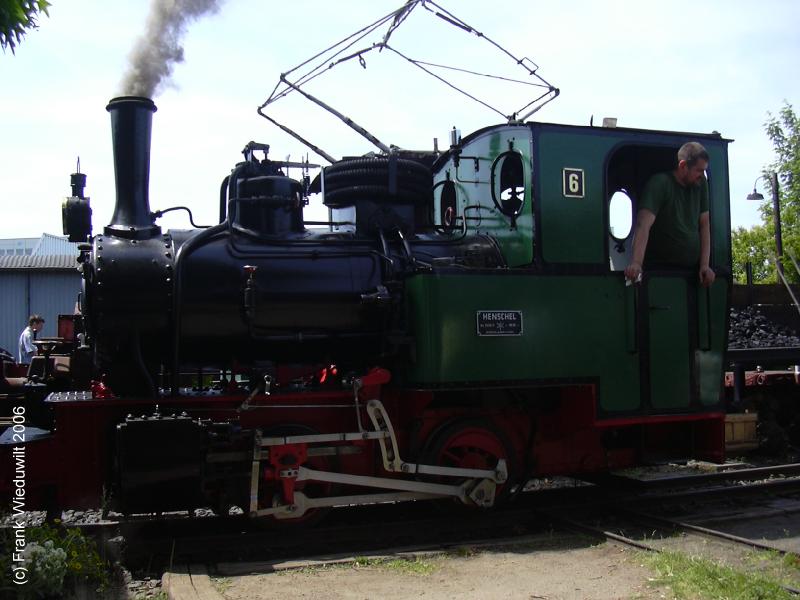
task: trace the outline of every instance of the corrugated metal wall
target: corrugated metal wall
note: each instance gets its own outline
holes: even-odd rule
[[[73,257],[77,257],[79,253],[77,248],[78,244],[70,242],[62,236],[56,236],[45,233],[42,235],[33,251],[34,254],[41,255],[68,255]]]
[[[81,275],[76,271],[21,271],[0,271],[0,347],[4,348],[16,356],[19,335],[27,324],[27,320],[32,313],[39,313],[47,321],[39,337],[53,337],[57,335],[57,319],[59,314],[73,314],[81,284]]]
[[[26,324],[27,298],[27,290],[28,272],[0,272],[0,313],[0,346],[10,352],[13,356],[17,357],[17,341],[20,333]]]

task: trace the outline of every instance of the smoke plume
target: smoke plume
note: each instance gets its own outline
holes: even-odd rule
[[[139,96],[152,97],[170,77],[175,64],[184,61],[182,38],[188,24],[206,14],[217,12],[223,0],[152,0],[144,35],[138,39],[129,56],[129,67],[122,81],[122,94]]]

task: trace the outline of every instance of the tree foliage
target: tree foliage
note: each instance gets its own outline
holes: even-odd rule
[[[784,273],[790,282],[800,282],[800,277],[792,264],[791,255],[800,263],[800,120],[789,103],[785,102],[778,115],[768,114],[765,130],[774,147],[775,160],[763,168],[761,181],[765,182],[765,199],[760,208],[762,223],[749,229],[739,228],[732,233],[732,249],[735,279],[739,282],[745,282],[745,262],[751,262],[753,269],[753,281],[759,283],[774,283],[778,281],[774,260],[775,251],[775,222],[773,217],[772,184],[770,174],[775,171],[778,175]]]
[[[49,15],[48,10],[51,4],[46,0],[0,0],[0,46],[5,51],[9,48],[13,53],[26,33],[38,27],[37,20],[41,14]]]
[[[774,238],[764,225],[756,225],[749,229],[740,227],[732,232],[732,255],[734,280],[739,283],[746,283],[746,263],[750,263],[753,271],[752,275],[753,281],[761,283],[774,282],[776,275],[772,263],[774,251]]]

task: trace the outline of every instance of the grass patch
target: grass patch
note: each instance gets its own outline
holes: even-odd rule
[[[669,586],[676,598],[685,599],[765,600],[782,600],[794,597],[782,588],[777,581],[757,573],[746,573],[700,558],[673,551],[665,551],[660,553],[642,554],[642,562],[654,570],[658,576],[651,583],[661,586]]]
[[[159,591],[154,595],[149,595],[143,592],[141,593],[137,593],[133,598],[133,600],[170,600],[167,592],[163,591]]]
[[[210,577],[211,581],[214,588],[219,592],[223,594],[232,586],[233,582],[231,578],[227,577],[219,577],[221,578],[214,577]]]
[[[438,568],[433,562],[415,557],[413,559],[399,558],[377,558],[357,557],[352,564],[352,568],[377,568],[407,574],[426,576],[431,574]]]
[[[775,551],[759,551],[751,553],[748,557],[748,563],[752,565],[756,569],[771,578],[782,583],[796,588],[800,586],[800,559],[797,554],[790,553],[782,554]]]
[[[800,557],[793,553],[788,553],[783,556],[782,561],[783,565],[788,568],[793,569],[800,572]]]
[[[279,575],[287,575],[291,573],[314,574],[332,570],[361,569],[378,569],[420,576],[428,576],[437,570],[438,566],[431,561],[417,558],[356,557],[351,561],[304,567],[296,570],[283,570],[278,572]]]
[[[448,554],[453,557],[460,558],[469,558],[479,554],[479,550],[477,548],[470,546],[460,546],[451,550]]]

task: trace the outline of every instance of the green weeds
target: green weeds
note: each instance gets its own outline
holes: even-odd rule
[[[684,599],[767,600],[782,600],[794,597],[783,589],[776,580],[758,573],[740,571],[705,559],[671,551],[665,551],[658,553],[641,555],[642,562],[654,570],[657,576],[651,583],[661,586],[670,586],[675,598]]]
[[[401,558],[377,557],[355,557],[354,559],[345,562],[331,563],[304,567],[296,570],[279,571],[278,574],[285,575],[293,572],[304,574],[316,574],[321,572],[333,570],[362,569],[377,569],[418,576],[427,576],[436,571],[438,567],[432,560],[425,560],[418,557]],[[444,555],[437,555],[429,558],[436,558]]]
[[[22,553],[27,580],[23,585],[16,586],[10,579],[11,571],[11,552],[5,552],[0,558],[0,593],[12,592],[20,598],[36,598],[63,597],[80,586],[90,586],[96,589],[104,589],[109,583],[108,566],[99,554],[94,540],[86,536],[78,528],[67,528],[45,525],[27,528],[25,537],[26,545]],[[0,546],[7,548],[13,547],[12,533],[6,530],[4,534],[7,539],[0,540]]]
[[[428,560],[423,560],[418,557],[408,558],[375,558],[357,557],[352,564],[353,568],[377,568],[407,574],[422,576],[430,575],[438,568],[434,563]]]

